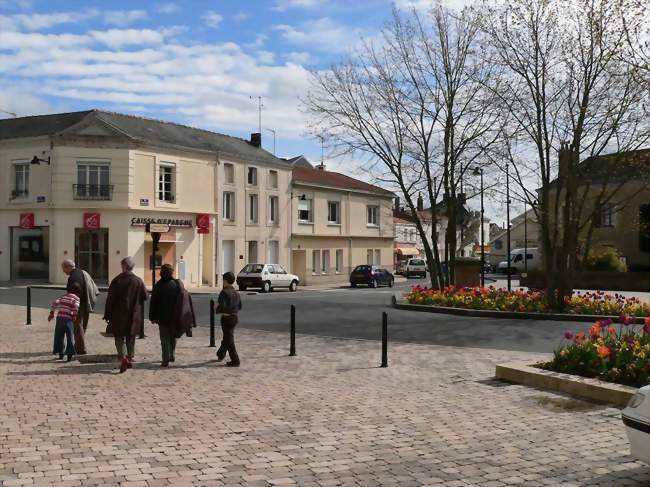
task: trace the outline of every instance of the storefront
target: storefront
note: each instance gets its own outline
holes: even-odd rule
[[[11,265],[10,276],[12,280],[28,279],[33,280],[47,280],[49,276],[49,228],[45,226],[35,226],[35,215],[31,213],[24,213],[19,215],[19,225],[10,228],[10,239],[11,243],[10,260]]]

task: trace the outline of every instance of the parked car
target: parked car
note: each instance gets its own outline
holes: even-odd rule
[[[521,248],[511,250],[510,259],[510,267],[512,273],[521,273],[521,272],[537,270],[541,265],[541,255],[538,248],[529,248],[527,249]],[[497,272],[506,274],[507,269],[507,260],[498,263]]]
[[[275,288],[287,288],[291,291],[296,291],[299,281],[298,276],[288,273],[281,265],[275,264],[247,264],[240,272],[237,276],[236,281],[238,286],[241,291],[245,291],[249,288],[258,288],[263,292],[270,292]]]
[[[360,284],[369,286],[370,287],[376,287],[380,285],[386,285],[389,287],[393,287],[394,283],[394,278],[393,274],[384,268],[372,265],[359,265],[350,273],[350,283],[351,287],[356,287]]]
[[[427,272],[427,268],[426,264],[424,260],[420,258],[412,258],[407,261],[403,274],[407,278],[414,276],[418,276],[426,278]]]
[[[622,413],[622,418],[630,444],[630,449],[632,456],[646,463],[650,464],[650,386],[646,386],[639,389],[637,393],[630,399],[627,406]]]

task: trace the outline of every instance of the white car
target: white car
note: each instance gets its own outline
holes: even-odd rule
[[[630,400],[627,406],[622,413],[622,418],[630,444],[631,455],[650,465],[650,386],[646,386],[641,388]]]
[[[407,262],[404,268],[403,275],[407,278],[414,276],[420,276],[426,279],[427,273],[427,268],[426,264],[424,260],[419,258],[410,258]]]
[[[300,282],[298,276],[288,273],[280,264],[247,264],[240,272],[237,276],[236,281],[238,286],[241,291],[245,291],[249,288],[259,288],[262,292],[266,293],[271,291],[275,288],[288,288],[291,292],[296,291],[299,283]]]

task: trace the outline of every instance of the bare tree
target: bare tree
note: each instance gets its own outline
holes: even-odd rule
[[[555,309],[564,308],[564,298],[572,292],[574,273],[578,265],[580,240],[591,233],[586,228],[594,221],[588,212],[600,206],[584,204],[593,189],[586,183],[594,166],[582,164],[585,160],[609,152],[618,153],[637,149],[646,144],[650,135],[643,105],[647,100],[647,90],[635,80],[636,69],[621,59],[627,45],[625,23],[629,14],[621,4],[605,0],[506,0],[495,7],[485,7],[484,29],[489,38],[488,56],[503,69],[504,81],[494,88],[503,108],[504,120],[502,124],[505,150],[492,160],[497,164],[509,163],[514,170],[514,178],[521,196],[534,208],[539,222],[548,301]],[[617,199],[616,189],[626,171],[602,167],[597,181],[603,201]],[[536,193],[531,187],[531,182],[540,188]]]
[[[313,130],[319,133],[327,133],[328,140],[335,140],[343,150],[365,153],[380,162],[381,170],[377,177],[396,186],[402,194],[423,242],[433,284],[439,287],[453,282],[460,206],[459,184],[464,174],[497,138],[494,128],[497,121],[494,91],[486,87],[494,76],[491,63],[478,56],[480,25],[477,13],[468,9],[458,16],[440,5],[435,5],[429,15],[421,16],[414,11],[404,14],[394,9],[392,20],[384,30],[379,45],[367,44],[350,58],[327,71],[314,74],[312,89],[304,103],[314,119]],[[443,269],[439,246],[437,203],[441,191],[448,219],[445,241],[447,267]],[[417,211],[416,197],[422,190],[427,195],[432,219],[431,234],[427,236],[421,213]]]

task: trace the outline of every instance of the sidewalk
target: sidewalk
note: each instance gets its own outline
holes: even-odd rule
[[[618,409],[492,380],[495,362],[515,360],[539,361],[541,355],[412,344],[390,344],[388,369],[379,369],[380,342],[297,336],[297,357],[287,357],[289,335],[242,330],[236,332],[243,367],[232,370],[214,362],[214,349],[208,348],[208,328],[198,327],[194,337],[180,339],[175,364],[169,369],[159,368],[159,345],[156,326],[147,325],[148,339],[137,341],[135,368],[119,375],[113,363],[88,364],[55,362],[50,354],[53,326],[45,321],[47,310],[34,309],[34,326],[23,325],[24,308],[0,304],[0,481],[3,486],[19,485],[230,486],[446,486],[562,485],[567,486],[647,486],[650,482],[650,468],[631,459]],[[92,316],[87,341],[90,353],[112,354],[113,340],[101,338],[102,323]]]

